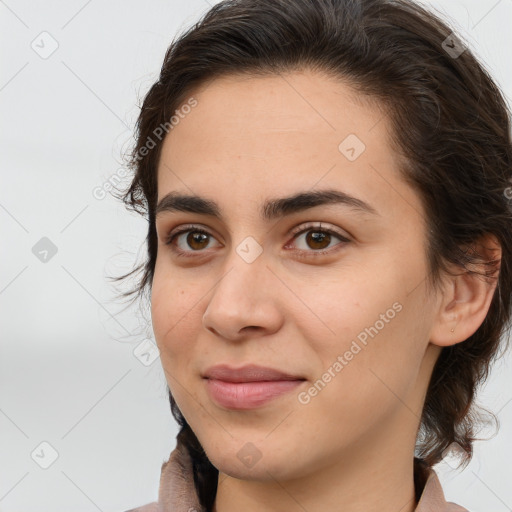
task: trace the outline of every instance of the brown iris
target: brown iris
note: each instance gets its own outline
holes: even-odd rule
[[[209,235],[199,232],[195,231],[190,231],[186,238],[187,245],[188,244],[192,249],[196,250],[200,250],[204,248],[204,245],[201,245],[204,241],[208,242],[208,237]],[[196,243],[200,245],[198,247],[195,246]]]
[[[310,231],[306,236],[306,241],[312,248],[317,249],[324,249],[329,246],[331,234],[319,231]],[[324,244],[327,239],[327,245]],[[319,248],[318,244],[322,245]]]

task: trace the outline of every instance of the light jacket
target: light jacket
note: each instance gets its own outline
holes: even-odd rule
[[[194,485],[191,459],[185,447],[179,443],[171,453],[169,459],[162,465],[159,489],[158,502],[153,502],[137,508],[131,509],[125,512],[206,512],[205,508],[200,506]],[[424,481],[423,488],[415,512],[469,512],[468,510],[454,503],[446,501],[437,473],[430,467],[423,477]],[[415,481],[419,475],[415,474]]]

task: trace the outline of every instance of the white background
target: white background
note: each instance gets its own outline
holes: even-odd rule
[[[158,359],[145,367],[132,351],[152,334],[143,323],[151,318],[147,309],[144,317],[137,307],[126,308],[105,276],[125,273],[145,256],[146,223],[109,195],[101,201],[92,196],[93,189],[104,184],[122,166],[121,153],[129,146],[141,98],[158,76],[165,50],[178,30],[189,27],[210,7],[205,0],[182,0],[141,2],[88,0],[33,2],[10,0],[0,1],[1,73],[0,78],[1,160],[0,215],[2,235],[0,290],[0,506],[2,512],[40,511],[67,512],[122,511],[156,499],[161,465],[174,447],[177,427],[170,413],[165,379]],[[512,454],[512,359],[509,355],[493,368],[491,379],[478,396],[480,403],[499,414],[501,429],[492,440],[476,443],[474,460],[463,472],[453,471],[446,462],[436,467],[447,498],[477,512],[504,512],[512,509],[509,462]],[[512,0],[433,1],[433,5],[451,17],[476,54],[483,60],[508,97],[512,98],[512,69],[509,52],[512,47]],[[57,50],[44,60],[30,46],[46,30],[58,44]],[[45,236],[57,247],[57,253],[45,264],[35,257],[31,249]],[[57,451],[58,459],[47,469],[42,469],[30,455],[35,451],[41,463],[52,454],[45,441]]]

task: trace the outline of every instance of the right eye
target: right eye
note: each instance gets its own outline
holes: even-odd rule
[[[179,256],[194,256],[194,253],[202,252],[204,249],[208,248],[208,238],[214,236],[200,227],[192,225],[193,226],[186,226],[175,232],[171,232],[166,239],[166,245],[169,245],[174,252]],[[186,238],[181,236],[187,234]],[[188,246],[189,249],[185,248]]]

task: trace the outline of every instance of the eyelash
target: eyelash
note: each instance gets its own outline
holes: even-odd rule
[[[172,252],[175,252],[178,257],[197,257],[198,254],[204,252],[204,250],[192,251],[184,251],[180,249],[173,243],[176,238],[182,234],[190,232],[200,233],[208,236],[213,237],[209,232],[195,225],[187,225],[178,231],[168,235],[165,244],[171,246]],[[351,241],[340,233],[332,229],[322,227],[321,223],[319,224],[315,224],[303,225],[291,232],[290,235],[292,235],[294,240],[301,235],[310,231],[318,232],[333,235],[339,239],[340,239],[341,243],[336,245],[343,245]],[[317,257],[335,252],[340,249],[332,249],[318,250],[293,250],[301,258]]]

